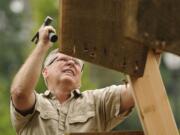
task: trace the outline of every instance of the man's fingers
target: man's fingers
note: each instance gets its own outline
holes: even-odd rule
[[[52,32],[56,33],[56,31],[53,27],[49,25],[50,26],[44,26],[39,29],[39,41],[44,43],[45,44],[49,43],[48,44],[50,43],[49,37],[49,33]]]
[[[51,26],[43,26],[45,27],[41,29],[47,32],[51,31],[55,33],[56,33],[56,30]]]

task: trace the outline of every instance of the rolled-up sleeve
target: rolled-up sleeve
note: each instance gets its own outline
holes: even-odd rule
[[[95,90],[93,94],[94,94],[96,105],[96,111],[98,116],[97,119],[102,126],[103,126],[103,130],[108,131],[115,127],[117,125],[124,120],[131,111],[131,109],[126,111],[127,112],[120,113],[121,99],[121,91],[124,86],[125,85],[121,85],[115,86],[117,85],[112,85],[112,86],[97,90]]]
[[[34,108],[32,113],[30,114],[25,115],[25,116],[18,112],[16,108],[15,108],[11,99],[10,104],[10,112],[12,124],[14,128],[15,128],[17,133],[19,134],[21,132],[21,128],[22,130],[34,115],[37,109],[39,98],[39,94],[37,93],[35,93],[35,97],[36,97]]]

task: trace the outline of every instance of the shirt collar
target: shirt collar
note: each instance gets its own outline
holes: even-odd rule
[[[76,89],[72,91],[71,94],[71,98],[78,98],[82,96],[82,94],[80,90],[78,89]],[[44,96],[48,98],[56,99],[55,98],[55,97],[51,91],[50,90],[46,90],[43,95]]]
[[[80,90],[78,89],[76,89],[71,92],[71,97],[78,98],[82,96],[82,94]]]
[[[44,97],[51,98],[55,97],[51,92],[50,90],[46,90],[43,94]]]

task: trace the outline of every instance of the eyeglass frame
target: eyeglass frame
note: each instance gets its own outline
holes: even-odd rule
[[[79,60],[79,62],[78,62],[80,66],[81,66],[81,71],[82,73],[84,68],[84,64],[83,61],[81,65],[80,61],[82,60],[77,59],[73,58],[75,59],[67,59],[69,60],[67,61],[72,60],[75,62],[73,63],[77,63],[77,61],[74,60]],[[58,56],[57,56],[51,60],[50,61],[46,66],[47,67],[54,63],[58,58]]]

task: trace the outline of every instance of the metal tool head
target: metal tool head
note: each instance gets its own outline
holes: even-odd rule
[[[51,17],[47,16],[44,21],[44,25],[46,26],[50,25],[53,20]]]

